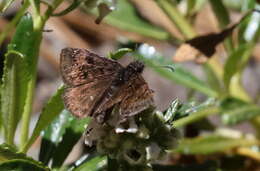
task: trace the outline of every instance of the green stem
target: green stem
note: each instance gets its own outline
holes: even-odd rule
[[[22,149],[28,141],[29,129],[31,115],[33,103],[35,88],[36,79],[37,73],[37,67],[39,51],[40,46],[42,38],[42,31],[47,20],[48,20],[52,13],[54,9],[56,9],[63,0],[58,0],[54,1],[53,6],[48,8],[44,15],[42,17],[39,12],[35,12],[33,16],[34,26],[34,33],[38,40],[36,41],[34,49],[36,49],[34,52],[36,53],[33,55],[35,58],[33,66],[35,67],[33,71],[33,75],[28,85],[27,96],[26,102],[23,114],[22,113],[21,134],[21,141],[20,148]]]
[[[172,22],[174,22],[179,29],[188,39],[192,38],[196,36],[196,33],[189,23],[187,21],[185,18],[173,4],[172,3],[174,2],[169,2],[169,0],[157,0],[158,5],[162,8],[167,15],[168,15]]]
[[[36,59],[32,60],[35,62],[31,65],[34,67],[31,80],[29,81],[28,85],[28,89],[27,91],[25,104],[24,109],[22,116],[21,127],[21,135],[20,140],[21,138],[20,148],[23,148],[26,143],[27,143],[28,139],[30,123],[30,121],[32,110],[33,102],[34,98],[35,86],[37,74],[37,67],[39,52],[39,50],[42,38],[42,30],[46,21],[47,20],[42,20],[42,17],[40,16],[35,16],[33,17],[34,25],[34,36],[37,37],[36,43],[35,44],[32,48],[36,49],[32,52],[34,52],[34,55],[31,55]],[[37,15],[36,13],[33,14]]]
[[[29,81],[28,88],[26,98],[27,96],[26,100],[24,110],[22,117],[21,130],[21,142],[20,147],[22,148],[26,143],[28,139],[29,132],[30,120],[32,109],[33,100],[34,94],[34,90],[35,86],[36,76]]]
[[[26,0],[21,8],[17,13],[11,22],[5,26],[1,34],[0,35],[0,45],[2,44],[6,37],[12,30],[12,29],[18,22],[24,14],[25,12],[28,8],[30,4],[28,0]]]
[[[188,116],[181,119],[177,120],[173,122],[173,126],[177,128],[182,127],[186,125],[194,122],[201,119],[206,117],[210,115],[216,114],[220,112],[220,108],[215,106],[211,106],[213,107],[209,107],[205,109],[195,112],[192,114]]]
[[[16,86],[15,82],[16,78],[16,68],[14,63],[11,64],[10,75],[10,84],[8,85],[11,85],[10,97],[11,98],[10,103],[12,104],[9,104],[10,110],[8,121],[5,134],[6,136],[6,140],[7,144],[13,145],[14,144],[13,140],[14,140],[15,129],[14,131],[15,114],[16,98],[15,100],[16,94]]]

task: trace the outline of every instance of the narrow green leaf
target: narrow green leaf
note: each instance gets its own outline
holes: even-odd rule
[[[156,52],[155,48],[146,44],[145,44],[140,47],[138,55],[136,52],[135,57],[138,59],[143,61],[154,70],[164,77],[172,81],[176,82],[185,86],[191,88],[207,95],[208,96],[215,97],[217,96],[217,92],[216,92],[212,89],[203,81],[199,79],[191,73],[180,66],[182,65],[173,64],[172,62],[168,61],[164,58],[158,53]],[[167,69],[160,67],[166,65],[174,65],[175,67],[174,66],[175,71],[173,72]]]
[[[239,138],[241,139],[229,138],[225,137],[216,135],[209,135],[211,136],[206,136],[194,138],[186,139],[181,140],[178,147],[171,152],[175,152],[185,154],[205,154],[205,155],[218,152],[224,152],[224,151],[233,149],[237,147],[248,146],[256,145],[260,143],[256,140],[249,139],[245,139]]]
[[[5,12],[6,8],[7,10],[8,8],[14,1],[15,0],[2,0],[0,3],[0,13],[1,13]]]
[[[33,31],[33,24],[31,16],[28,14],[21,18],[21,20],[18,25],[14,36],[11,42],[8,47],[8,51],[5,57],[5,63],[3,77],[3,82],[1,90],[1,112],[5,121],[5,132],[8,143],[12,143],[14,134],[18,123],[21,118],[24,108],[25,103],[27,96],[27,92],[29,81],[31,78],[31,68],[32,66],[28,64],[29,58],[31,58],[32,47],[31,45],[35,42],[35,38],[32,33]]]
[[[195,1],[187,1],[187,15],[190,16],[195,15],[198,11],[202,10],[201,9],[204,5],[206,1],[207,0],[197,0]]]
[[[108,15],[103,21],[114,26],[131,32],[135,32],[140,34],[146,36],[156,39],[162,40],[166,40],[169,39],[169,33],[159,28],[154,26],[140,18],[136,12],[134,6],[127,0],[119,0],[121,1],[117,1],[117,10],[115,10]]]
[[[27,151],[36,139],[40,134],[40,132],[48,126],[64,108],[63,100],[61,98],[62,93],[63,93],[64,88],[63,86],[59,88],[55,94],[48,102],[45,106],[35,127],[33,131],[32,135],[27,143],[22,149],[23,152]]]
[[[230,82],[232,78],[236,73],[241,72],[241,71],[243,68],[245,61],[247,61],[253,47],[253,44],[250,43],[239,46],[236,50],[235,49],[228,58],[225,64],[224,69],[224,82],[226,87],[229,88]]]
[[[253,11],[252,14],[248,15],[241,23],[239,27],[238,35],[238,39],[240,44],[244,44],[250,42],[256,42],[258,39],[259,35],[260,19],[260,15],[259,11]],[[260,5],[255,5],[255,9],[260,9]]]
[[[62,11],[51,15],[54,16],[61,16],[65,15],[69,13],[78,7],[83,1],[79,0],[75,0],[70,4],[71,5]]]
[[[226,124],[231,125],[238,124],[238,123],[252,119],[257,116],[260,116],[260,107],[252,104],[250,104],[248,105],[240,106],[232,110],[224,111],[221,118],[223,123]]]
[[[107,157],[103,156],[99,156],[97,157],[96,157],[92,159],[87,162],[84,163],[78,167],[73,170],[75,171],[96,171],[101,170],[99,169],[105,166],[107,161]]]
[[[211,67],[207,64],[206,63],[203,67],[207,80],[208,85],[214,90],[220,94],[224,92],[223,87],[223,86],[220,81],[218,77]]]
[[[217,1],[215,0],[210,0],[211,7],[213,10],[213,11],[217,18],[220,25],[220,28],[224,28],[230,23],[229,14],[226,8],[222,2],[222,0]]]
[[[173,101],[170,106],[167,110],[164,115],[165,122],[171,123],[175,117],[177,111],[180,105],[180,103],[178,99],[177,99]]]
[[[176,3],[174,1],[168,0],[156,0],[157,3],[165,13],[166,14],[167,14],[169,18],[178,28],[184,35],[186,38],[190,39],[196,36],[196,32],[195,31],[190,24],[186,19],[181,13],[177,7]]]
[[[129,48],[120,48],[122,49],[118,49],[117,51],[109,53],[109,58],[111,58],[115,60],[117,60],[121,58],[126,54],[132,52],[133,52],[133,50]]]
[[[199,164],[198,163],[194,164],[188,164],[184,165],[182,164],[166,165],[162,165],[156,164],[152,165],[153,171],[215,171],[219,170],[219,165],[217,161],[206,161],[206,162]]]

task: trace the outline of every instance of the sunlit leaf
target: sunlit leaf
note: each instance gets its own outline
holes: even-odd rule
[[[181,140],[178,147],[177,148],[172,150],[174,152],[185,154],[209,154],[219,152],[224,152],[224,151],[233,149],[237,147],[246,146],[250,146],[258,144],[259,143],[255,140],[249,139],[245,139],[239,138],[241,139],[233,138],[229,138],[221,136],[215,135],[211,135],[209,136],[205,136],[194,138],[192,138],[188,139],[188,138]]]
[[[154,171],[215,171],[219,169],[219,164],[215,161],[207,161],[201,164],[189,164],[183,165],[185,164],[180,165],[176,164],[172,165],[162,165],[156,164],[152,165]]]
[[[16,0],[2,0],[0,3],[0,13],[2,13],[6,11],[7,8],[8,10],[8,7]]]
[[[78,167],[73,170],[76,171],[88,171],[86,170],[92,171],[96,171],[100,170],[100,168],[104,167],[106,164],[106,159],[108,159],[104,156],[99,156],[97,157],[96,157],[84,163]]]

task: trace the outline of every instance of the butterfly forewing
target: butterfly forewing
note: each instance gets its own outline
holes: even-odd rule
[[[84,49],[72,48],[64,48],[61,53],[60,68],[62,77],[65,84],[72,87],[77,86],[82,84],[86,84],[90,82],[101,80],[105,78],[110,77],[110,79],[114,78],[115,76],[122,67],[120,64],[115,61],[108,59],[104,57],[101,57]]]
[[[93,109],[96,103],[101,97],[104,91],[109,87],[111,83],[115,78],[118,72],[122,67],[119,63],[99,56],[95,54],[83,49],[71,48],[64,48],[61,53],[61,61],[60,68],[62,77],[66,87],[63,97],[65,106],[71,113],[78,117],[82,117],[89,116],[94,109]]]

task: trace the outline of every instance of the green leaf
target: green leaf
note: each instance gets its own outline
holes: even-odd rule
[[[106,165],[107,159],[107,157],[103,156],[98,156],[84,163],[78,167],[73,170],[74,171],[88,171],[86,170],[93,171],[97,171],[99,170]]]
[[[66,128],[69,124],[69,119],[71,118],[70,113],[65,110],[63,110],[61,114],[56,117],[53,121],[43,132],[40,151],[39,156],[39,160],[45,164],[46,166],[51,159],[53,155],[57,145],[62,141],[62,136],[64,135]]]
[[[247,61],[249,56],[250,56],[252,48],[253,48],[253,44],[252,43],[248,43],[240,46],[232,52],[230,56],[228,58],[225,64],[224,69],[224,82],[226,87],[229,88],[230,82],[232,78],[236,73],[241,72],[241,71],[243,68],[245,61]]]
[[[27,160],[19,159],[12,159],[14,160],[10,160],[0,164],[0,170],[7,171],[46,171],[51,170],[47,168],[39,165],[37,165],[34,163]]]
[[[60,167],[63,163],[67,157],[69,153],[70,153],[74,146],[79,140],[83,134],[86,128],[86,125],[89,123],[90,119],[91,118],[87,117],[83,119],[79,119],[75,118],[67,111],[66,110],[68,116],[69,114],[68,122],[69,122],[66,127],[65,132],[62,137],[62,141],[58,143],[54,153],[53,158],[52,167]]]
[[[186,70],[179,65],[175,64],[175,72],[173,72],[164,68],[158,66],[170,65],[174,65],[173,64],[172,62],[167,60],[160,55],[160,54],[156,52],[155,48],[146,44],[145,44],[140,47],[138,55],[136,52],[135,57],[138,59],[143,61],[154,70],[164,77],[170,80],[195,90],[205,94],[208,96],[215,97],[217,96],[217,92],[216,92],[212,89],[203,81],[199,79],[191,73]]]
[[[229,138],[221,136],[215,135],[211,135],[209,136],[205,136],[193,138],[187,138],[180,141],[179,146],[171,151],[175,153],[180,153],[188,155],[195,154],[203,154],[205,155],[218,152],[224,152],[224,151],[233,149],[237,147],[248,146],[256,145],[260,143],[257,140],[237,138]]]
[[[194,123],[205,118],[210,115],[217,114],[220,112],[220,109],[214,99],[209,99],[205,101],[205,102],[198,105],[190,103],[184,104],[178,109],[175,115],[174,121],[172,122],[174,127],[181,127],[191,123]]]
[[[201,7],[202,9],[204,5],[206,1],[207,0],[198,0],[194,1],[187,1],[187,15],[189,16],[196,15],[197,12],[201,10]]]
[[[61,114],[44,130],[39,157],[40,161],[41,161],[46,165],[48,164],[51,159],[52,159],[52,168],[56,168],[60,167],[74,146],[78,141],[82,135],[85,130],[86,126],[89,122],[89,118],[80,119],[74,118],[71,114],[71,113],[66,110],[63,110]]]
[[[11,167],[14,169],[18,169],[19,167],[25,166],[39,168],[46,170],[48,169],[44,166],[40,162],[36,161],[35,160],[31,158],[26,156],[24,153],[20,153],[13,147],[9,145],[5,144],[1,144],[0,147],[0,170],[3,170],[7,168]],[[20,166],[20,161],[24,162],[25,164],[26,165],[22,164],[22,166]],[[13,164],[10,164],[11,163]]]
[[[133,52],[133,50],[129,48],[122,48],[118,49],[116,52],[112,52],[108,54],[109,58],[116,60],[120,59],[121,58],[126,54],[132,52]]]
[[[59,12],[51,15],[54,16],[61,16],[65,15],[69,13],[78,7],[83,1],[79,0],[75,0],[69,5],[71,6],[69,6],[65,9],[60,12]]]
[[[238,38],[240,44],[244,44],[250,42],[256,42],[258,40],[259,34],[260,19],[260,15],[259,11],[253,11],[252,14],[248,15],[242,22],[239,27]],[[255,5],[255,9],[260,9],[260,5]]]
[[[7,8],[8,10],[8,7],[15,1],[13,0],[2,0],[0,3],[0,13],[2,13],[6,11]]]
[[[223,93],[224,89],[223,91],[223,86],[220,81],[216,74],[210,66],[206,63],[207,64],[203,65],[203,67],[207,80],[208,85],[219,94]]]
[[[227,10],[222,2],[222,0],[217,1],[213,0],[210,0],[211,7],[213,10],[213,11],[217,18],[220,25],[220,28],[223,28],[230,23],[229,14]]]
[[[252,119],[256,116],[260,115],[260,107],[256,105],[252,104],[249,104],[243,101],[236,99],[228,99],[224,101],[223,100],[221,107],[222,105],[222,114],[221,118],[223,123],[226,124],[231,125],[235,124]]]
[[[166,111],[164,115],[165,122],[171,123],[174,119],[177,111],[180,105],[180,103],[178,99],[177,99],[173,101],[170,106]]]
[[[135,32],[148,37],[155,38],[153,39],[165,40],[169,39],[169,33],[159,28],[154,26],[140,18],[136,12],[134,6],[127,0],[119,0],[121,1],[117,1],[117,10],[115,10],[108,15],[103,21],[114,26],[131,32]]]
[[[32,51],[31,49],[35,43],[35,38],[33,34],[33,24],[31,16],[28,14],[23,16],[17,27],[16,31],[12,40],[8,47],[8,51],[5,57],[5,62],[1,92],[1,112],[3,116],[5,127],[5,135],[8,143],[12,143],[15,131],[18,123],[21,118],[24,108],[27,96],[27,91],[30,80],[32,77],[31,73],[33,65],[28,64],[32,57]]]
[[[61,86],[48,102],[45,106],[34,129],[32,135],[27,143],[22,149],[22,151],[27,151],[28,149],[33,143],[40,134],[40,132],[48,126],[61,112],[64,108],[63,100],[62,100],[61,96],[63,92],[64,88],[64,86]]]
[[[182,164],[170,165],[162,165],[156,164],[152,165],[153,167],[153,171],[217,171],[219,167],[218,165],[219,165],[217,161],[207,161],[201,164],[185,164],[187,165]]]

